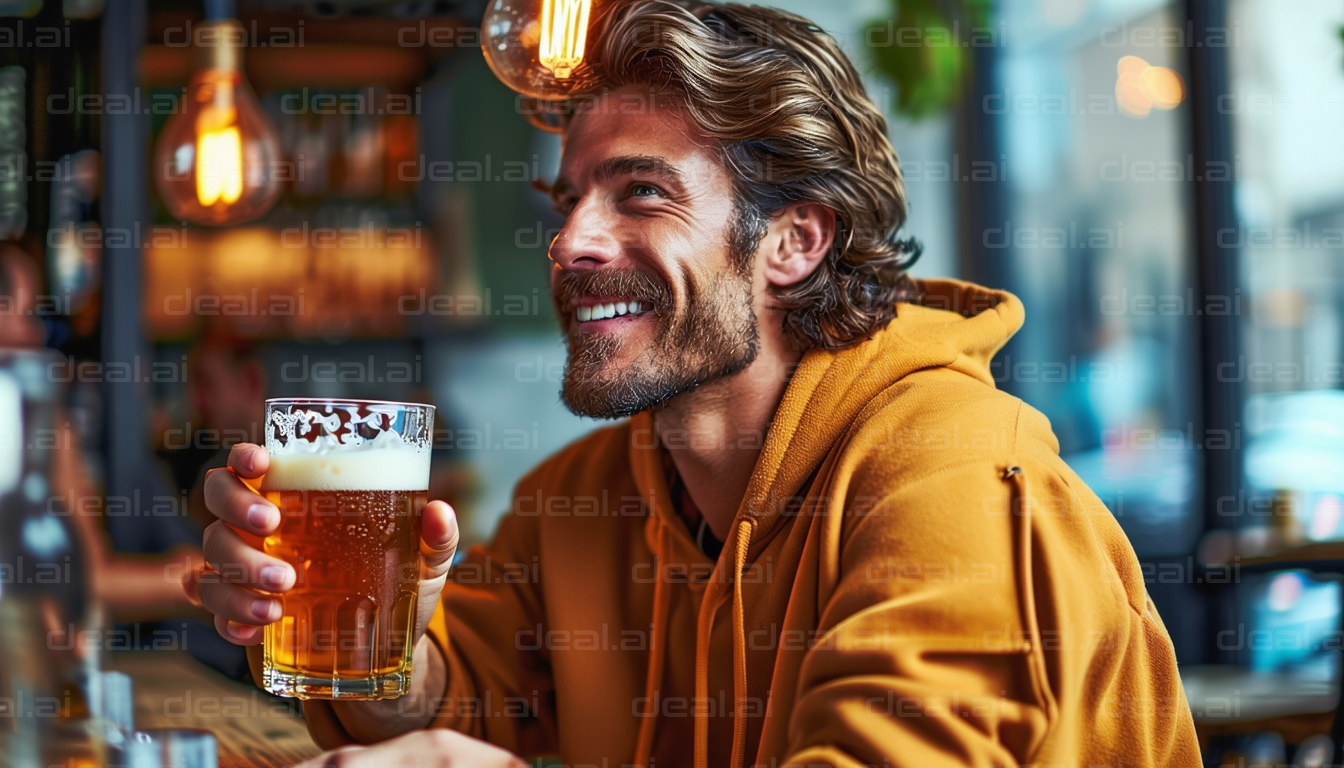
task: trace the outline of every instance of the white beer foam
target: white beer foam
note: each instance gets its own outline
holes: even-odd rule
[[[336,447],[330,444],[298,442],[297,450],[280,450],[270,454],[270,466],[263,480],[262,491],[304,490],[327,491],[411,491],[428,489],[430,469],[430,453],[428,447],[419,448],[401,441],[396,433],[386,431],[379,438],[361,445]]]

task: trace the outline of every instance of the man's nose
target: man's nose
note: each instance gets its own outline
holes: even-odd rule
[[[552,260],[563,269],[593,269],[615,262],[621,254],[621,231],[618,217],[602,199],[581,200],[567,216],[565,223],[551,245],[549,255]]]

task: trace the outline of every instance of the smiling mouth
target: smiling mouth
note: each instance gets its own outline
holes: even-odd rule
[[[621,299],[602,302],[586,303],[573,309],[573,315],[576,321],[580,323],[595,322],[620,317],[631,317],[647,314],[653,311],[654,307],[653,303]]]

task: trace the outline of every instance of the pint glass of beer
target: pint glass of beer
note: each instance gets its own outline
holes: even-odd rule
[[[293,565],[298,576],[294,589],[282,595],[283,617],[265,628],[263,684],[271,693],[304,699],[387,699],[404,695],[409,689],[418,591],[421,514],[427,500],[434,407],[429,405],[373,401],[317,399],[275,399],[266,401],[266,445],[271,461],[259,491],[282,513],[279,528],[264,540],[264,551]]]

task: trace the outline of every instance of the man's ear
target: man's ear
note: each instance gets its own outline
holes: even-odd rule
[[[771,222],[769,228],[776,237],[766,240],[773,245],[765,256],[764,275],[772,286],[783,287],[795,284],[809,276],[832,249],[837,229],[837,218],[834,210],[821,204],[799,201],[786,206]]]

